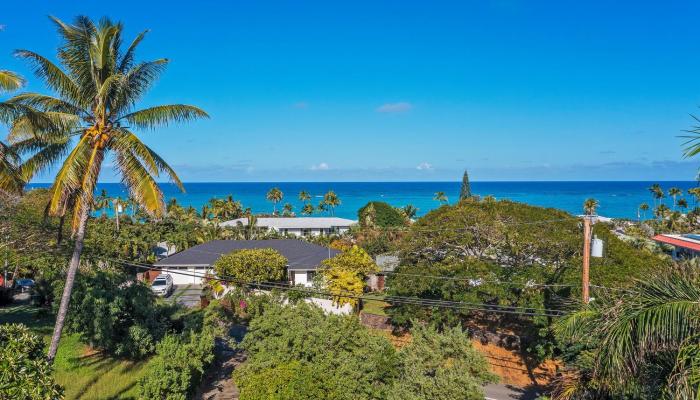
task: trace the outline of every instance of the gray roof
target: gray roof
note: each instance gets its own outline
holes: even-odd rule
[[[348,228],[357,222],[353,220],[334,217],[260,217],[255,220],[258,227],[266,227],[278,229],[328,229],[337,227],[340,228]],[[248,218],[244,217],[223,222],[219,225],[224,226],[235,226],[239,225],[248,226]]]
[[[172,266],[210,266],[223,255],[230,253],[236,250],[271,248],[276,250],[287,258],[289,270],[312,270],[317,268],[324,259],[338,255],[339,251],[297,239],[272,239],[268,240],[215,240],[198,245],[172,255],[157,262],[155,266],[165,267]]]

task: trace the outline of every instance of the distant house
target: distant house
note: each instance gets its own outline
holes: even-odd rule
[[[256,227],[265,228],[284,234],[288,234],[298,236],[319,236],[335,234],[339,234],[347,232],[356,221],[348,219],[333,217],[262,217],[256,219]],[[239,218],[221,223],[220,226],[248,226],[248,218]]]
[[[252,249],[271,248],[278,251],[288,260],[287,275],[290,284],[297,285],[311,286],[316,270],[324,260],[337,255],[339,251],[297,239],[273,239],[269,240],[216,240],[204,243],[174,254],[153,264],[164,273],[171,273],[175,284],[202,284],[202,276],[213,273],[213,264],[223,255],[242,249]]]
[[[673,247],[672,255],[674,259],[686,259],[700,256],[700,234],[661,234],[653,237],[652,239],[657,242],[669,245]]]
[[[380,254],[375,257],[375,262],[380,270],[377,274],[373,274],[368,277],[367,282],[369,289],[375,291],[383,291],[385,288],[385,283],[386,275],[391,273],[399,266],[400,260],[398,256],[393,254]]]

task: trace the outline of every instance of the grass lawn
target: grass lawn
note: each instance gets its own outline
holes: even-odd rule
[[[136,381],[146,373],[148,361],[136,362],[112,358],[95,351],[80,342],[77,335],[63,335],[55,362],[55,374],[56,382],[65,388],[66,399],[134,399],[136,394]],[[28,326],[35,332],[43,336],[48,344],[53,327],[54,318],[38,309],[27,305],[16,305],[11,307],[0,308],[0,324],[11,323],[22,323]]]
[[[366,313],[384,316],[386,316],[385,308],[390,306],[390,304],[386,302],[377,300],[363,300],[363,306],[362,311]]]

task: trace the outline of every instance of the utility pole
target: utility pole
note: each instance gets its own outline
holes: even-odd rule
[[[584,304],[588,304],[590,299],[589,288],[589,271],[590,265],[591,243],[591,220],[590,216],[585,215],[584,218],[584,241],[583,256],[582,279],[582,295]]]

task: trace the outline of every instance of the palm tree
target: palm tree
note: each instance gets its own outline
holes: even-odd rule
[[[688,189],[687,193],[693,196],[693,199],[694,205],[698,205],[697,204],[700,200],[700,187],[696,187],[694,188]]]
[[[110,199],[105,189],[102,189],[99,196],[96,197],[94,206],[95,210],[103,212],[102,213],[102,217],[106,217],[107,210],[109,207],[110,203]]]
[[[677,204],[676,200],[677,196],[682,195],[683,193],[683,191],[679,188],[675,187],[671,187],[668,192],[669,196],[671,196],[673,200],[673,209],[675,210]]]
[[[646,203],[641,203],[638,208],[637,214],[638,218],[639,221],[640,217],[640,211],[643,213],[644,217],[645,220],[646,218],[646,213],[649,209],[649,205]]]
[[[677,200],[677,205],[680,209],[684,210],[688,208],[688,203],[686,199],[682,198]]]
[[[555,391],[554,399],[591,398],[622,398],[625,392],[647,385],[659,385],[662,392],[675,391],[684,395],[672,395],[667,398],[698,399],[698,369],[686,368],[689,350],[695,351],[694,360],[697,364],[700,359],[697,349],[700,332],[700,287],[695,276],[689,272],[664,275],[637,281],[626,290],[608,298],[604,296],[565,317],[555,325],[556,332],[569,343],[590,348],[590,360],[585,362],[588,371],[575,371],[571,374],[564,374],[564,380]],[[661,374],[648,382],[642,373],[644,369]],[[590,394],[601,390],[610,396],[586,397],[586,390]],[[688,374],[694,374],[695,384],[689,384]]]
[[[435,200],[441,203],[441,204],[445,204],[448,202],[448,198],[445,193],[446,192],[440,191],[439,191],[435,193],[433,200]]]
[[[313,205],[309,203],[308,203],[304,205],[301,211],[302,214],[310,216],[311,215],[315,212],[315,209]]]
[[[659,184],[653,184],[652,186],[647,189],[651,192],[651,193],[654,200],[654,207],[656,208],[657,204],[658,203],[656,202],[665,197],[664,193],[662,189]]]
[[[327,212],[328,210],[328,206],[324,201],[320,201],[317,206],[317,208],[316,208],[319,213]]]
[[[283,193],[279,188],[275,187],[273,187],[273,188],[269,190],[266,196],[267,200],[273,203],[273,215],[277,214],[276,209],[276,204],[283,200]]]
[[[305,202],[307,202],[312,199],[311,198],[310,194],[306,191],[302,190],[299,194],[298,197],[300,201]]]
[[[408,221],[412,220],[416,215],[419,210],[419,209],[414,206],[410,204],[409,204],[400,209],[402,213]]]
[[[285,203],[283,207],[283,215],[288,216],[294,215],[293,214],[293,205],[290,203]]]
[[[341,202],[340,198],[336,195],[334,191],[330,190],[324,195],[323,200],[323,202],[327,207],[330,211],[331,215],[334,216],[334,209],[341,204]]]
[[[671,210],[664,204],[659,204],[656,208],[654,212],[656,217],[659,219],[664,219],[669,212]]]
[[[21,192],[23,183],[20,177],[18,165],[20,161],[19,157],[11,147],[0,141],[0,190],[6,190],[14,192]],[[25,82],[20,76],[13,72],[5,70],[0,70],[0,94],[16,90],[22,87]],[[15,114],[16,110],[12,105],[4,103],[0,103],[0,122],[10,122]]]
[[[585,215],[591,216],[596,214],[596,210],[599,205],[599,203],[596,199],[592,198],[589,198],[585,200],[583,204],[583,208]]]
[[[22,166],[25,181],[39,171],[58,163],[62,163],[51,189],[50,214],[63,215],[71,211],[75,246],[66,275],[66,280],[48,354],[49,361],[54,359],[64,324],[76,273],[82,253],[86,225],[94,199],[94,191],[104,159],[113,153],[115,169],[120,174],[132,197],[151,216],[158,218],[165,214],[163,195],[155,179],[162,173],[169,177],[180,189],[184,189],[174,170],[157,154],[142,142],[134,132],[135,129],[154,129],[172,122],[208,117],[202,109],[188,105],[162,105],[136,110],[136,105],[167,65],[167,59],[135,63],[135,51],[147,33],[140,33],[125,50],[121,48],[122,25],[103,18],[97,25],[82,15],[71,25],[52,17],[63,43],[58,51],[59,66],[33,51],[19,50],[15,54],[30,63],[40,79],[58,95],[54,96],[32,93],[19,94],[8,101],[40,113],[53,123],[49,130],[32,124],[33,136],[21,136],[15,146],[33,150],[38,140],[44,144],[40,149],[32,153]],[[16,121],[19,125],[30,122],[31,113],[26,112]]]

